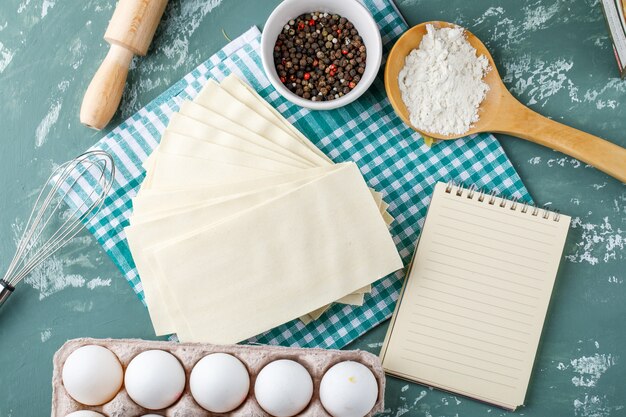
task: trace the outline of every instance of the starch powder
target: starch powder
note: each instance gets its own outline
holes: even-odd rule
[[[423,37],[418,49],[413,50],[406,58],[405,65],[399,74],[399,86],[413,126],[421,131],[448,135],[464,134],[479,120],[478,107],[485,97],[489,87],[482,79],[489,70],[489,62],[484,55],[477,56],[476,51],[466,39],[463,28],[458,27],[437,29],[427,24],[427,34]]]

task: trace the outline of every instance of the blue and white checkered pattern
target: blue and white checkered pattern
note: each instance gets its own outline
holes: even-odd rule
[[[453,180],[530,202],[530,198],[520,179],[493,135],[481,134],[462,140],[441,142],[429,149],[418,134],[405,125],[395,114],[386,96],[381,75],[361,99],[334,111],[314,112],[296,106],[282,98],[273,88],[263,73],[259,52],[261,35],[257,28],[252,28],[229,44],[99,141],[94,147],[109,152],[114,158],[118,168],[115,182],[102,210],[88,221],[87,227],[118,266],[139,297],[143,300],[142,286],[123,232],[131,212],[131,203],[145,175],[141,164],[158,143],[171,115],[177,111],[181,101],[195,97],[209,77],[220,80],[232,72],[248,82],[262,96],[336,162],[353,161],[357,163],[370,187],[382,192],[390,213],[396,219],[391,228],[392,235],[405,264],[409,261],[424,220],[435,182]],[[362,307],[335,305],[318,320],[306,325],[297,320],[287,323],[254,338],[253,342],[291,346],[341,348],[368,330],[390,317],[401,286],[402,271],[377,281]],[[386,54],[407,27],[390,0],[364,0],[379,25]],[[93,182],[88,179],[68,196],[70,204],[75,204],[88,195]]]

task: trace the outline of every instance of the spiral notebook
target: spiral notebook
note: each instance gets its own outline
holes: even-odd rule
[[[438,182],[435,189],[413,261],[395,310],[381,354],[384,369],[388,374],[466,396],[512,410],[523,405],[544,322],[570,222],[570,217],[474,190]]]

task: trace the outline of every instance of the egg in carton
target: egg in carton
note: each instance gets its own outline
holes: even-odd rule
[[[67,341],[54,355],[52,417],[138,417],[147,416],[179,417],[204,416],[265,417],[295,415],[307,417],[373,416],[384,409],[385,378],[379,358],[367,352],[267,346],[233,345],[217,345],[194,343],[179,343],[130,339],[101,339],[81,338]],[[288,401],[282,398],[287,390]]]

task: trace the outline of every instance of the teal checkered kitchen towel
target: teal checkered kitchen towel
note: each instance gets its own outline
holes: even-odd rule
[[[429,148],[422,139],[396,116],[386,96],[381,75],[361,99],[334,111],[313,112],[299,107],[283,99],[272,87],[263,72],[259,53],[261,32],[256,28],[251,28],[99,141],[94,147],[112,153],[118,168],[115,184],[102,210],[87,222],[88,228],[119,267],[139,297],[143,299],[142,285],[123,233],[132,209],[131,202],[144,176],[141,163],[158,143],[172,113],[177,111],[182,101],[194,98],[209,77],[219,80],[233,72],[246,81],[320,148],[336,162],[353,161],[359,166],[369,186],[383,193],[389,212],[395,219],[391,232],[405,264],[409,262],[417,238],[424,221],[434,184],[438,181],[453,180],[529,201],[530,197],[496,139],[491,135],[483,134],[463,140],[441,142]],[[399,272],[378,281],[362,307],[335,305],[318,320],[305,326],[297,319],[256,337],[251,342],[312,347],[340,348],[391,316],[404,274]],[[386,53],[407,27],[390,0],[364,0],[378,23]],[[69,196],[75,203],[89,194],[90,181],[83,181],[81,189]]]

